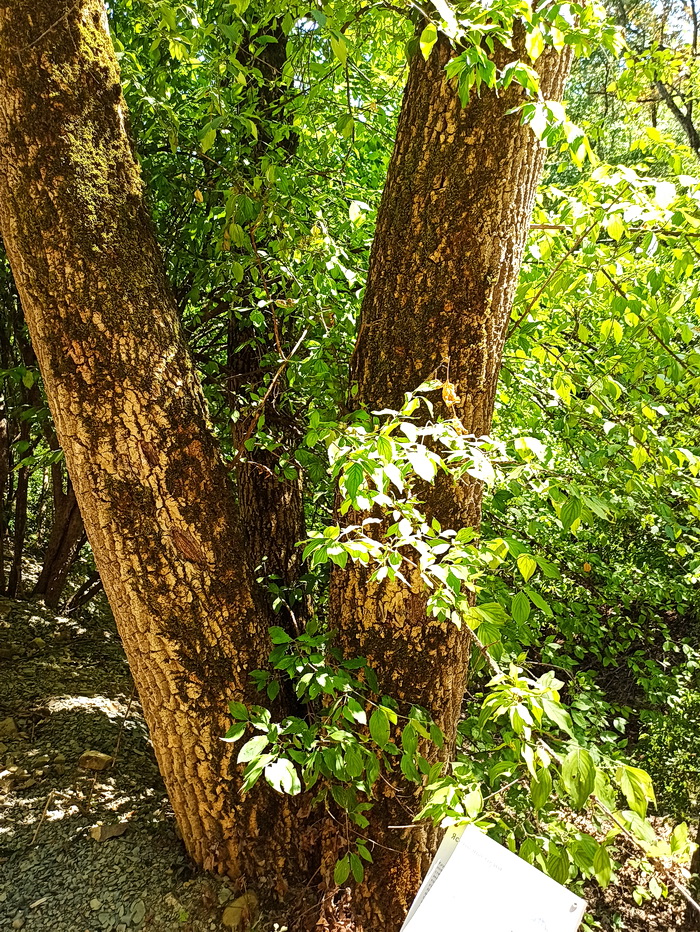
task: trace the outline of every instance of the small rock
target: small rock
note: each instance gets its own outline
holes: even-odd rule
[[[23,917],[19,917],[14,919],[12,923],[12,928],[17,930],[23,928],[27,920]]]
[[[18,734],[18,729],[15,722],[12,718],[8,717],[0,721],[0,736],[7,737],[13,737]]]
[[[13,647],[0,647],[0,660],[10,660],[14,657],[17,652]]]
[[[46,641],[40,637],[35,637],[31,642],[32,646],[39,649],[46,647]]]
[[[64,754],[60,753],[59,753],[54,756],[54,762],[57,764],[65,763],[66,759]]]
[[[102,905],[101,901],[97,898],[93,898],[90,902],[90,906],[93,911],[97,911],[101,909]]]
[[[244,894],[232,902],[224,911],[222,918],[222,923],[236,932],[240,932],[251,927],[257,917],[258,909],[258,900],[256,895],[251,890]]]
[[[113,759],[111,756],[98,751],[90,750],[83,752],[78,763],[81,768],[97,771],[101,771],[106,769],[112,765]]]
[[[103,842],[111,838],[120,836],[124,834],[128,827],[127,821],[108,825],[101,824],[93,827],[88,831],[92,838],[99,842]]]
[[[138,925],[142,923],[145,917],[146,909],[145,904],[142,900],[138,900],[134,907],[131,916],[131,924]]]

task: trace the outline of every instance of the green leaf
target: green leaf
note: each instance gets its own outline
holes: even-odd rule
[[[202,154],[204,154],[211,149],[216,139],[217,131],[215,127],[210,126],[205,129],[200,138],[200,150]]]
[[[614,241],[619,241],[621,238],[625,230],[625,226],[619,214],[613,214],[607,221],[605,225],[608,233]]]
[[[353,462],[348,469],[344,478],[344,483],[347,494],[352,499],[356,498],[357,493],[363,482],[364,478],[364,471],[361,465],[357,462]]]
[[[478,787],[466,794],[463,798],[462,803],[467,814],[470,818],[475,819],[481,812],[483,808],[483,796],[480,788]]]
[[[268,739],[266,735],[256,735],[243,745],[238,753],[237,763],[244,763],[249,762],[260,756],[269,743]]]
[[[569,752],[562,765],[561,775],[563,783],[576,809],[582,809],[594,788],[596,769],[592,758],[589,752],[583,748],[576,748]]]
[[[569,874],[569,858],[566,850],[557,846],[550,842],[548,854],[546,862],[546,871],[549,876],[560,884],[566,884]]]
[[[576,839],[569,847],[569,851],[575,863],[582,872],[589,873],[593,872],[593,862],[599,847],[599,843],[592,837],[586,834],[582,834],[580,838]]]
[[[427,60],[438,38],[436,25],[430,22],[423,30],[419,39],[420,48],[424,58]]]
[[[362,882],[364,875],[364,867],[358,855],[353,852],[349,856],[351,869],[353,877],[357,883]]]
[[[249,716],[247,706],[243,703],[235,701],[229,702],[229,712],[234,719],[241,721],[247,721]]]
[[[547,802],[550,797],[552,789],[552,779],[548,769],[541,769],[533,780],[531,780],[530,789],[530,793],[533,806],[537,810],[541,809]]]
[[[525,37],[525,47],[528,55],[533,65],[545,49],[544,38],[540,29],[535,27],[532,32],[528,32]]]
[[[593,871],[597,881],[604,889],[609,884],[612,876],[612,865],[609,855],[605,846],[599,845],[593,859]]]
[[[336,58],[344,65],[347,63],[347,46],[344,37],[340,34],[330,34],[330,42],[332,50]]]
[[[526,583],[532,576],[537,568],[537,563],[533,557],[526,553],[521,553],[517,559],[517,566]]]
[[[582,511],[582,505],[580,499],[573,497],[569,497],[563,506],[560,513],[560,518],[565,530],[568,530],[581,515]]]
[[[268,629],[270,639],[274,645],[278,645],[292,642],[293,638],[279,626],[273,626]]]
[[[383,709],[377,708],[370,717],[369,728],[371,737],[380,748],[384,748],[388,742],[390,737],[390,727],[388,719]]]
[[[297,771],[292,762],[286,758],[280,757],[270,763],[265,767],[264,776],[269,785],[278,792],[289,795],[298,795],[301,791],[301,785]]]
[[[223,740],[229,742],[234,743],[240,739],[245,732],[247,727],[245,723],[239,723],[231,726],[226,733]]]
[[[642,818],[646,817],[648,802],[656,802],[651,778],[646,772],[640,769],[626,765],[621,765],[616,772],[616,779],[631,809]]]
[[[350,862],[349,855],[346,854],[345,856],[337,861],[334,870],[334,881],[339,886],[346,882],[350,874]]]
[[[549,719],[569,735],[573,737],[572,726],[570,715],[559,703],[548,697],[544,697],[541,701],[545,713]]]
[[[418,783],[421,782],[421,777],[411,755],[407,754],[403,754],[400,761],[400,768],[403,774],[409,781]]]
[[[527,596],[524,592],[520,592],[511,600],[511,613],[516,623],[521,624],[525,623],[529,617],[530,613],[530,602]]]
[[[688,846],[688,824],[684,822],[675,826],[670,838],[670,844],[671,852],[675,854],[684,853]]]

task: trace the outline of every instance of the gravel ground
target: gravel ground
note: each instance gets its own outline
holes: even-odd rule
[[[21,929],[32,932],[243,932],[228,882],[197,872],[184,851],[157,767],[121,644],[103,596],[73,619],[57,616],[38,603],[12,601],[0,597],[0,910],[0,931]],[[677,895],[637,907],[630,894],[640,877],[633,858],[624,858],[623,887],[630,895],[620,897],[620,887],[586,889],[590,909],[604,931],[663,932],[683,928],[684,905]],[[90,769],[83,755],[89,750],[115,762],[103,770]],[[270,921],[264,929],[284,930]],[[262,921],[252,927],[262,932]]]
[[[0,930],[21,929],[31,932],[132,932],[138,930],[197,932],[232,928],[221,920],[233,895],[226,883],[195,871],[184,852],[158,771],[118,635],[105,602],[98,600],[78,618],[59,618],[39,604],[0,599],[0,858]],[[90,770],[78,763],[86,750],[117,757],[111,768]]]

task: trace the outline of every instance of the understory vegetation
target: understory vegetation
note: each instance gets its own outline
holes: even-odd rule
[[[181,325],[204,388],[211,423],[243,511],[249,487],[283,489],[300,506],[283,559],[258,544],[278,540],[280,520],[270,512],[247,541],[255,575],[271,604],[269,666],[251,672],[259,699],[231,701],[229,733],[246,792],[263,784],[332,812],[344,826],[332,856],[335,885],[361,883],[374,857],[371,817],[379,780],[400,778],[418,789],[405,818],[443,826],[470,821],[574,891],[620,883],[620,898],[643,904],[679,887],[698,899],[690,868],[700,807],[700,147],[692,109],[700,88],[696,2],[585,4],[414,4],[334,0],[301,5],[253,0],[113,0],[107,9],[134,143]],[[386,346],[388,365],[401,374],[402,400],[385,408],[358,403],[356,343],[379,203],[390,162],[410,57],[437,55],[440,35],[451,35],[450,86],[466,107],[517,82],[525,94],[518,116],[547,150],[506,336],[488,436],[464,428],[464,395],[448,355],[428,371]],[[11,597],[39,597],[69,614],[101,589],[8,261],[0,268],[0,525],[2,590]],[[448,727],[435,720],[440,697],[405,705],[369,661],[337,638],[332,605],[339,575],[355,566],[368,587],[425,591],[427,619],[466,632],[470,661],[454,754]],[[482,520],[466,527],[441,523],[426,503],[439,482],[481,488]],[[536,70],[539,57],[566,44],[578,52],[562,104],[541,98]],[[617,878],[619,845],[633,845],[642,867],[634,890]],[[527,54],[507,74],[490,60],[515,30]],[[45,565],[39,583],[23,587],[21,566],[29,557]],[[593,910],[584,921],[595,929],[604,919]]]

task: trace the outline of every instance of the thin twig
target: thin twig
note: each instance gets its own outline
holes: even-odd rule
[[[642,846],[635,837],[597,797],[593,796],[593,799],[596,805],[621,831],[628,840],[644,853],[647,858],[654,863],[657,870],[664,875],[692,907],[700,914],[700,905],[694,899],[689,891],[681,884],[676,880],[666,866],[655,857],[650,857]]]
[[[40,830],[45,819],[48,808],[56,791],[51,790],[48,796],[45,804],[38,824],[30,843],[30,847],[36,843]]]
[[[700,914],[700,905],[693,898],[689,891],[675,879],[667,867],[657,858],[649,855],[645,848],[629,830],[619,821],[615,815],[599,798],[592,794],[591,798],[598,809],[617,826],[630,843],[634,845],[649,861],[653,863],[658,873],[662,874],[678,891],[695,910]],[[539,744],[553,759],[562,764],[563,758],[540,738]]]
[[[646,324],[646,328],[650,335],[673,357],[684,370],[689,371],[695,371],[679,356],[675,352],[655,331],[650,324]],[[629,296],[612,277],[605,268],[601,268],[602,273],[610,282],[615,290],[625,301],[629,301]]]

